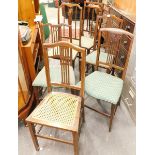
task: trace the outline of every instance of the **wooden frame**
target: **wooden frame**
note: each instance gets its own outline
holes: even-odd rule
[[[66,19],[68,18],[68,23],[66,24],[71,25],[72,25],[72,39],[79,40],[79,45],[81,48],[81,40],[82,24],[82,6],[81,8],[79,4],[65,3],[63,2],[58,8],[58,24],[60,24],[61,23],[60,18],[60,11],[62,8],[62,12],[65,13],[65,8],[69,9],[68,10],[67,17],[64,17],[63,19],[63,23],[66,23]],[[79,33],[77,30],[78,24],[77,26],[78,21],[80,21],[79,26]],[[73,26],[73,22],[74,20],[75,24]],[[78,11],[79,13],[79,18],[78,15]],[[73,31],[74,28],[74,33]],[[65,16],[64,14],[63,16]]]
[[[84,122],[84,92],[85,66],[85,49],[79,47],[74,45],[71,43],[63,41],[58,41],[60,42],[50,43],[44,43],[43,46],[43,50],[45,66],[46,75],[48,90],[48,92],[51,92],[51,87],[54,86],[59,86],[80,91],[80,96],[73,95],[69,94],[66,95],[71,96],[75,96],[78,100],[78,105],[75,117],[74,125],[70,127],[56,123],[45,122],[42,120],[35,119],[33,116],[33,112],[34,113],[48,100],[51,93],[50,93],[46,96],[45,97],[37,107],[30,115],[26,120],[27,121],[31,136],[35,147],[38,152],[39,150],[39,145],[37,139],[37,137],[46,139],[53,140],[64,143],[69,144],[74,146],[74,155],[78,155],[78,151],[79,129],[81,117],[82,116]],[[48,48],[52,48],[57,49],[57,47],[61,48],[60,58],[60,62],[62,75],[62,83],[54,83],[50,80],[49,67],[49,57],[47,51]],[[69,75],[68,77],[69,72],[68,70],[70,65],[72,65],[71,60],[71,54],[69,54],[74,50],[78,51],[81,55],[81,70],[80,68],[81,74],[80,73],[81,79],[81,83],[80,87],[78,86],[74,86],[70,85],[69,80]],[[54,137],[39,134],[40,130],[41,130],[42,126],[45,126],[71,132],[73,137],[73,141],[68,141]],[[41,125],[41,127],[37,132],[35,129],[35,125],[33,124]],[[65,93],[56,92],[54,93],[51,94],[63,94]],[[67,72],[64,76],[63,72]]]
[[[104,5],[103,3],[95,2],[89,2],[85,1],[84,4],[83,19],[83,24],[82,22],[83,27],[82,32],[83,35],[83,31],[89,32],[92,36],[93,32],[93,23],[97,22],[96,21],[96,18],[94,18],[98,16],[96,15],[102,15],[104,10]],[[85,18],[87,23],[86,25],[86,29],[84,28]]]
[[[114,15],[101,15],[103,16],[98,15],[96,21],[96,23],[94,35],[94,45],[93,52],[95,51],[97,47],[98,35],[99,29],[103,27],[112,28],[112,27],[115,28],[122,28],[123,23],[123,19],[121,19],[117,17]],[[89,62],[85,62],[87,63],[87,70],[89,70],[89,68],[88,64],[94,65],[92,67],[94,72],[94,67],[96,64],[96,63],[94,64]],[[102,65],[99,66],[109,70],[107,70],[107,72],[111,69],[105,65],[103,66],[104,65],[100,66]],[[107,35],[105,31],[104,36],[104,41],[106,41]],[[102,37],[103,39],[103,34]]]
[[[98,41],[97,55],[96,64],[96,68],[95,68],[97,71],[100,63],[110,67],[108,68],[112,68],[113,72],[112,73],[114,76],[114,70],[117,69],[123,72],[122,75],[122,80],[124,80],[130,55],[132,46],[133,40],[134,35],[129,32],[126,31],[122,29],[114,28],[102,28],[99,30]],[[118,65],[117,61],[118,57],[118,53],[120,49],[120,41],[123,35],[126,35],[131,37],[132,39],[132,41],[131,41],[127,57],[125,65],[123,67]],[[111,131],[112,124],[113,118],[115,114],[117,108],[120,104],[120,100],[121,98],[120,96],[118,103],[116,104],[111,103],[111,110],[110,114],[103,112],[97,110],[93,108],[86,105],[84,106],[96,112],[109,118],[110,119],[109,126],[109,131]],[[104,46],[105,50],[105,51],[108,55],[107,62],[103,62],[99,61],[100,50],[101,46],[101,37],[103,32],[105,34],[106,31],[108,38],[109,43]],[[114,60],[115,61],[108,61],[111,59],[111,55],[113,54],[115,55]]]

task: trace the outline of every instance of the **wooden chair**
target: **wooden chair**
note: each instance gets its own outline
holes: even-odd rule
[[[28,117],[26,120],[31,134],[34,145],[37,151],[39,150],[39,146],[37,138],[38,137],[65,143],[69,144],[74,146],[74,155],[78,155],[78,145],[80,125],[80,120],[83,121],[84,119],[84,86],[85,72],[84,74],[85,66],[85,49],[76,46],[70,43],[63,41],[59,41],[61,42],[56,42],[51,44],[47,43],[43,44],[44,52],[44,57],[46,76],[47,81],[48,93],[42,101]],[[70,74],[69,70],[72,68],[72,53],[73,49],[80,53],[81,53],[81,82],[79,87],[71,83]],[[42,127],[48,127],[55,128],[59,130],[68,131],[72,133],[73,139],[72,141],[68,141],[58,138],[41,134],[40,133],[41,128],[37,131],[35,130],[39,124]],[[55,67],[55,69],[51,71],[50,63],[49,61],[50,57],[47,50],[49,48],[56,49],[60,48],[60,67]],[[53,86],[57,86],[80,91],[80,95],[78,96],[67,93],[59,92],[51,92]],[[59,69],[60,75],[56,81],[53,80],[52,75],[55,74],[55,70]],[[57,54],[54,55],[57,57]]]
[[[60,41],[68,41],[72,43],[72,29],[71,25],[70,25],[63,23],[55,25],[49,23],[47,24],[43,24],[41,23],[40,25],[41,29],[42,43],[46,43],[44,42],[48,43],[46,42],[52,43]],[[49,27],[50,31],[50,35],[48,39],[45,40],[44,29],[47,27]],[[73,50],[72,57],[72,61],[74,67],[76,57],[77,57],[78,52]],[[48,54],[52,56],[53,50],[52,52],[49,48],[48,50],[49,50]]]
[[[83,26],[82,33],[84,36],[84,31],[89,32],[90,35],[92,36],[94,33],[97,15],[102,15],[104,10],[104,5],[103,3],[95,2],[91,2],[85,1],[84,4],[83,19]]]
[[[42,44],[47,43],[54,43],[56,42],[65,40],[66,41],[72,42],[72,29],[70,25],[64,24],[53,25],[49,23],[45,24],[39,23],[40,25],[41,36]],[[43,96],[46,90],[42,92],[43,91],[39,91],[41,87],[42,88],[47,88],[46,78],[45,71],[45,67],[43,67],[39,73],[38,73],[33,82],[32,85],[33,86],[35,91],[35,95],[37,98],[37,103],[39,103],[39,100],[42,99],[42,95]],[[48,48],[48,55],[52,57],[51,58],[53,57],[53,59],[50,59],[50,65],[53,66],[52,68],[54,68],[54,66],[61,65],[59,64],[60,54],[60,50],[57,54],[57,59],[56,56],[55,57],[54,53],[56,50],[57,49],[52,49]],[[72,53],[72,61],[73,67],[74,69],[75,60],[77,56],[78,52],[75,50],[73,50]],[[48,27],[50,31],[49,36],[47,39],[46,36],[44,32],[44,28],[45,29]],[[72,75],[73,82],[73,84],[75,80],[74,75],[74,74],[70,74]],[[55,75],[57,75],[59,74],[57,70],[55,71]],[[53,78],[57,79],[57,76],[53,76]],[[40,95],[41,97],[39,97]]]
[[[74,39],[78,41],[78,43],[77,45],[81,46],[81,36],[82,20],[82,8],[79,4],[67,3],[63,2],[58,8],[58,24],[63,23],[65,23],[69,25],[72,25],[72,43]]]
[[[86,56],[86,63],[88,64],[92,64],[90,65],[95,66],[96,64],[97,52],[96,48],[98,35],[99,29],[104,27],[107,28],[122,28],[123,23],[123,19],[121,19],[117,17],[114,15],[104,15],[102,16],[97,16],[95,31],[94,38],[94,48],[92,52]],[[106,62],[106,55],[104,53],[104,48],[102,53],[101,51],[100,54],[100,60],[104,62]],[[108,32],[104,32],[104,38],[102,33],[102,41],[101,41],[102,43],[107,41],[108,42],[106,33]],[[104,68],[108,69],[110,69],[106,67],[109,67],[104,65],[104,64],[99,64],[99,66]],[[87,68],[88,70],[88,65]]]
[[[130,54],[133,40],[133,34],[130,33],[124,30],[115,28],[102,28],[99,30],[98,43],[97,52],[96,67],[95,69],[96,71],[88,75],[85,79],[85,92],[89,95],[97,99],[98,100],[103,100],[111,104],[111,110],[110,114],[108,113],[99,111],[93,108],[86,105],[85,106],[90,109],[98,113],[108,117],[110,120],[109,127],[109,131],[111,131],[112,121],[118,105],[120,104],[120,99],[123,85],[123,81],[125,78],[126,71]],[[125,60],[123,65],[120,60],[121,55],[124,50],[123,46],[120,43],[124,36],[129,36],[132,38],[130,44],[129,49],[127,52],[127,56]],[[98,71],[99,65],[100,64],[101,64],[105,65],[113,70],[112,75],[101,71]],[[105,47],[101,45],[101,39],[102,33],[106,32],[108,37],[109,42],[107,43]],[[99,58],[100,53],[103,48],[104,48],[104,54],[107,56],[106,61],[102,61]],[[116,77],[118,69],[122,73],[120,78]]]

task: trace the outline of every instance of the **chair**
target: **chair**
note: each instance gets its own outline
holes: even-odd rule
[[[84,86],[85,72],[84,74],[85,66],[85,49],[76,46],[71,43],[63,41],[59,41],[61,42],[56,42],[51,44],[47,43],[43,44],[44,52],[44,56],[47,85],[48,89],[48,93],[40,103],[28,117],[26,120],[31,134],[34,145],[37,151],[39,150],[39,146],[37,138],[38,137],[46,139],[53,140],[64,143],[69,144],[74,146],[74,155],[78,155],[78,144],[80,128],[82,121],[84,121]],[[71,83],[70,74],[69,70],[72,68],[72,53],[73,49],[80,53],[81,53],[81,85],[77,86]],[[55,81],[51,78],[51,75],[56,73],[54,71],[50,72],[51,71],[49,63],[50,56],[49,58],[47,48],[55,49],[60,48],[60,67],[56,68],[60,73],[59,80]],[[55,137],[45,135],[40,133],[43,126],[46,127],[55,128],[59,130],[67,131],[72,133],[73,140],[71,141],[62,139]],[[79,96],[67,93],[61,92],[51,92],[53,86],[63,87],[68,89],[72,89],[76,90],[80,92]],[[37,125],[41,125],[41,129],[40,127],[36,132]]]
[[[68,41],[72,43],[72,29],[71,25],[70,25],[63,23],[55,25],[49,23],[47,24],[42,24],[41,22],[41,35],[42,41],[43,43],[47,42],[52,43],[60,41]],[[49,27],[50,31],[50,35],[47,41],[47,38],[45,41],[45,37],[43,29],[47,27]],[[78,52],[73,50],[72,57],[72,61],[74,67],[76,57],[77,57]],[[49,48],[48,50],[50,52],[48,52],[50,56],[52,56],[53,50],[52,52]]]
[[[72,30],[71,26],[67,25],[68,24],[63,24],[53,25],[49,23],[45,24],[39,23],[40,24],[40,28],[42,44],[47,43],[53,43],[64,40],[67,41],[72,42]],[[39,91],[40,93],[39,88],[45,88],[47,87],[45,71],[45,67],[43,67],[39,73],[37,75],[32,84],[32,85],[34,88],[35,94],[37,101],[38,104],[39,102]],[[60,65],[60,63],[58,59],[60,58],[60,51],[57,52],[57,58],[56,55],[55,57],[57,49],[52,49],[48,48],[48,55],[52,57],[51,58],[49,61],[49,62],[51,66],[51,71],[55,69],[53,68]],[[72,53],[72,61],[73,67],[74,69],[75,60],[78,53],[76,50],[73,50]],[[61,74],[57,71],[59,70],[55,70],[55,74],[52,75],[52,77],[54,81],[57,80],[60,75]],[[74,82],[75,84],[75,79],[73,70],[71,68],[70,73],[71,78],[73,84]],[[47,26],[48,27],[50,31],[49,36],[50,37],[46,38],[46,33],[45,35],[44,30]],[[44,92],[40,92],[42,93],[40,96],[43,96],[44,94]]]
[[[111,110],[110,114],[108,113],[99,111],[89,106],[86,105],[84,106],[96,112],[108,117],[110,120],[109,127],[109,131],[111,131],[112,122],[113,120],[114,114],[116,111],[117,107],[120,103],[120,99],[123,85],[123,81],[125,78],[126,71],[131,50],[133,39],[133,34],[130,33],[124,30],[115,28],[101,28],[99,31],[98,41],[97,54],[96,64],[95,71],[87,76],[85,79],[85,92],[89,95],[95,98],[99,101],[100,100],[106,101],[107,103],[111,104]],[[128,51],[124,51],[123,45],[121,44],[120,43],[124,36],[129,36],[132,38],[130,44],[129,49]],[[99,64],[102,64],[107,66],[113,70],[111,73],[112,73],[112,75],[98,70],[99,66]],[[103,45],[101,45],[101,37],[103,32],[105,34],[106,31],[109,40],[108,45],[107,43],[105,48],[103,43]],[[103,60],[99,59],[100,52],[103,47],[104,49],[104,55],[106,55],[106,61],[101,61]],[[120,58],[121,58],[122,52],[126,52],[127,54],[126,58],[124,60],[124,64],[121,63]],[[121,77],[117,77],[117,70],[121,71]]]
[[[89,2],[85,1],[84,4],[83,19],[83,24],[82,34],[85,34],[83,33],[84,31],[86,32],[90,32],[88,33],[92,36],[94,34],[94,30],[96,22],[96,19],[97,15],[102,15],[104,10],[104,5],[103,3],[93,2]]]
[[[72,43],[73,41],[73,40],[77,40],[78,42],[77,46],[81,46],[81,36],[82,20],[82,6],[81,8],[79,4],[69,3],[67,3],[63,2],[58,8],[58,24],[63,23],[65,23],[72,26]]]
[[[123,23],[123,19],[121,19],[117,17],[114,15],[105,15],[101,16],[97,16],[95,31],[94,38],[94,48],[92,52],[86,56],[86,63],[95,66],[96,64],[97,51],[96,48],[97,40],[99,29],[104,27],[107,28],[122,28]],[[107,56],[104,52],[104,49],[102,49],[102,52],[101,50],[99,58],[102,62],[106,62]],[[103,33],[102,36],[102,43],[103,41],[105,42],[107,41],[108,42],[106,33],[108,32],[103,32],[105,33],[104,35],[104,39],[103,37]],[[107,68],[109,67],[103,64],[99,64],[99,66],[105,68],[105,69],[109,69],[111,68]],[[88,71],[88,67],[87,65],[87,69]]]

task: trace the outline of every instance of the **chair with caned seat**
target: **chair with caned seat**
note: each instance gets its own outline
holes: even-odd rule
[[[119,19],[121,18],[114,16],[116,15],[108,15],[110,14],[106,15],[105,14],[102,16],[97,16],[95,31],[94,44],[94,48],[92,52],[86,56],[86,63],[91,65],[94,66],[96,65],[97,52],[96,47],[97,42],[98,32],[100,28],[122,28],[123,23],[123,19]],[[104,47],[101,52],[100,50],[100,54],[99,58],[102,62],[106,62],[107,58],[107,54],[104,51]],[[106,33],[108,32],[104,32],[104,38],[102,34],[102,41],[100,42],[108,42],[108,39]],[[106,69],[110,69],[108,68],[107,67],[107,66],[103,64],[99,64],[99,66],[104,68]],[[106,43],[104,43],[104,46],[106,46]]]
[[[85,49],[64,41],[59,41],[61,42],[57,42],[50,44],[45,42],[43,46],[44,50],[43,54],[44,54],[45,69],[46,75],[46,81],[48,89],[48,93],[40,103],[28,117],[26,120],[31,134],[34,145],[37,151],[39,150],[39,146],[37,138],[38,137],[61,142],[75,146],[74,147],[74,155],[78,155],[78,143],[81,125],[84,120],[84,87],[85,71],[84,73],[85,67]],[[72,53],[73,49],[76,51],[81,53],[81,67],[80,71],[81,81],[80,86],[76,86],[71,82],[69,69],[72,67]],[[48,48],[55,49],[59,48],[60,54],[60,59],[59,57],[60,65],[60,69],[61,75],[57,81],[51,81],[54,80],[50,77],[56,72],[51,72],[48,52]],[[40,132],[43,127],[49,127],[54,128],[72,133],[73,140],[66,140],[53,136],[48,136]],[[64,87],[64,88],[77,90],[80,91],[79,96],[68,93],[60,92],[51,92],[53,86]],[[36,130],[38,125],[42,125],[40,129]]]
[[[130,54],[133,40],[133,34],[130,33],[124,30],[115,28],[101,28],[99,31],[98,39],[97,56],[95,68],[95,71],[87,76],[85,79],[85,91],[88,95],[93,97],[98,100],[102,100],[107,102],[107,103],[111,104],[111,110],[110,114],[106,112],[102,112],[95,109],[87,105],[84,106],[86,107],[105,116],[106,116],[110,119],[109,130],[110,131],[111,131],[112,121],[118,105],[120,104],[120,99],[123,85],[123,81],[125,78],[126,71]],[[128,51],[124,51],[123,45],[121,44],[121,40],[122,40],[124,36],[132,38],[131,39],[131,40]],[[99,64],[101,64],[105,65],[112,70],[112,74],[109,74],[100,70],[99,72],[98,68],[99,70]],[[105,34],[105,32],[108,38],[108,42],[106,42],[106,46],[102,45],[101,44],[101,38],[102,34]],[[106,55],[106,61],[102,61],[99,57],[100,53],[102,48],[104,48],[104,55]],[[124,60],[122,64],[121,58],[122,52],[126,52],[126,55]]]

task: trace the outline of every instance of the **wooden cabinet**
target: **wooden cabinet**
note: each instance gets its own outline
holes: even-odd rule
[[[123,102],[126,106],[130,114],[130,115],[134,122],[136,122],[136,93],[135,88],[131,82],[129,82],[131,81],[127,79],[124,81],[124,85],[122,93],[122,100]]]
[[[42,60],[42,48],[40,35],[39,30],[40,29],[36,27],[38,26],[35,26],[31,27],[31,38],[28,44],[24,45],[22,45],[22,49],[25,55],[28,65],[28,67],[31,79],[31,83],[32,83],[36,76],[38,72],[38,68],[40,60]]]
[[[133,16],[132,17],[127,14],[128,13],[123,12],[116,8],[112,6],[110,8],[110,14],[112,14],[122,19],[123,19],[123,24],[122,29],[123,29],[131,33],[134,33],[135,24],[135,20]],[[119,56],[118,62],[120,66],[124,66],[127,58],[131,55],[129,53],[128,55],[129,49],[129,47],[131,42],[131,38],[128,36],[123,36],[121,42],[121,51],[119,53],[118,58]],[[116,75],[120,77],[121,77],[122,73],[121,72],[116,70]]]
[[[35,17],[35,11],[34,4],[33,0],[18,0],[18,20],[23,20],[28,22],[29,24],[29,26],[31,26],[35,25],[34,21]]]

